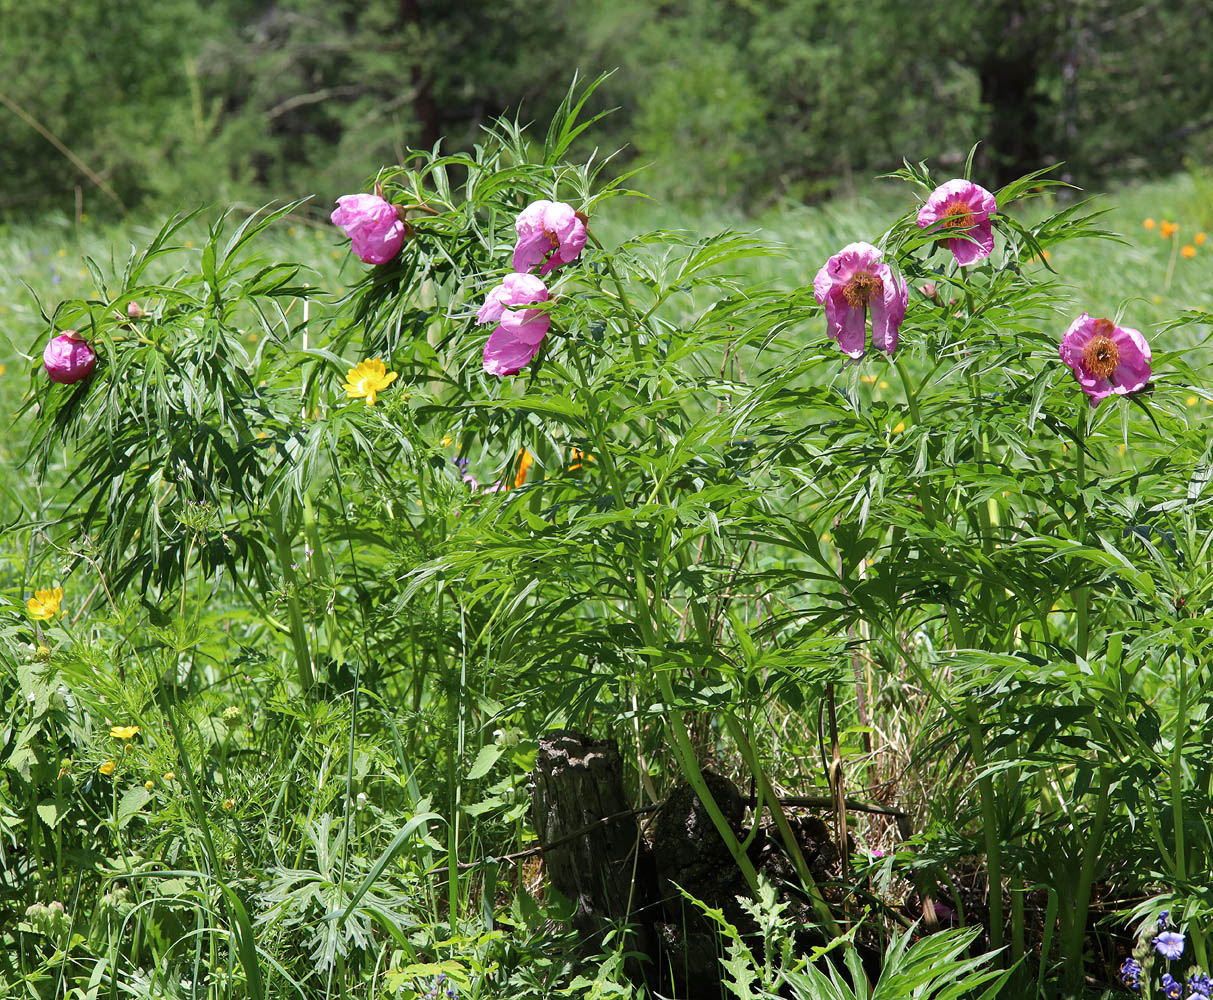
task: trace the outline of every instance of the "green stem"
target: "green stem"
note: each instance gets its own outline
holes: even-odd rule
[[[1069,922],[1063,942],[1063,961],[1067,977],[1075,984],[1081,983],[1083,976],[1082,952],[1086,936],[1086,927],[1095,868],[1102,849],[1106,822],[1108,817],[1112,769],[1106,765],[1100,767],[1100,780],[1097,794],[1096,807],[1089,834],[1084,845],[1082,860],[1075,897],[1073,918]]]
[[[1086,502],[1083,494],[1085,479],[1085,442],[1088,420],[1088,413],[1085,404],[1080,404],[1075,430],[1077,454],[1076,461],[1076,534],[1080,545],[1086,545]],[[1077,655],[1085,660],[1088,654],[1089,640],[1089,587],[1083,586],[1076,589],[1075,598],[1077,625]]]
[[[630,322],[629,338],[634,362],[640,363],[642,356],[639,338],[641,323],[632,306],[624,285],[614,265],[613,257],[605,248],[595,235],[591,232],[588,237],[598,249],[602,251],[604,263],[617,291],[620,303],[624,310]]]
[[[1187,865],[1185,843],[1184,814],[1182,797],[1183,783],[1183,750],[1185,745],[1188,684],[1186,658],[1180,653],[1179,658],[1179,695],[1175,738],[1172,752],[1170,780],[1175,844],[1175,874],[1177,881],[1182,883],[1186,878]]]
[[[894,363],[901,379],[912,422],[915,427],[921,427],[921,418],[917,398],[917,392],[912,383],[901,358],[895,356]],[[923,478],[919,477],[916,482],[920,505],[929,528],[935,528],[934,499],[928,484]]]
[[[310,691],[314,679],[311,656],[307,641],[296,591],[296,576],[293,566],[290,541],[286,528],[282,507],[277,497],[271,497],[270,502],[270,518],[277,554],[282,568],[287,598],[289,631],[296,664],[297,674],[304,696]]]
[[[985,772],[986,762],[980,719],[976,704],[971,701],[967,704],[966,719],[974,765],[978,775],[978,784],[987,862],[991,949],[1002,949],[1004,940],[1001,846],[999,836],[995,795],[991,776]]]
[[[802,885],[821,921],[821,926],[833,936],[839,936],[841,931],[814,880],[782,806],[736,716],[729,714],[724,717],[726,727],[740,750],[743,758],[758,786],[758,800],[769,808],[781,837],[801,880]],[[755,821],[756,826],[761,816],[756,816]]]

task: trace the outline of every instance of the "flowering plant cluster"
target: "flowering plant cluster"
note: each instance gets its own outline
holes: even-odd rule
[[[859,359],[865,354],[867,325],[870,319],[873,346],[893,357],[908,306],[908,289],[905,281],[893,272],[880,249],[863,241],[846,246],[823,265],[814,279],[815,300],[825,308],[829,335],[849,358]],[[1149,346],[1140,331],[1083,313],[1063,334],[1059,354],[1094,407],[1109,395],[1127,395],[1145,388],[1151,375]],[[946,245],[961,269],[989,257],[994,247],[992,218],[997,212],[996,196],[981,186],[959,177],[938,186],[917,214],[917,226]],[[928,298],[937,295],[936,286],[930,284]]]
[[[516,374],[529,364],[538,353],[551,325],[550,311],[542,306],[550,301],[550,294],[543,280],[530,273],[537,266],[541,276],[577,259],[586,245],[588,234],[586,218],[565,203],[538,200],[524,208],[514,222],[518,238],[512,256],[514,271],[489,292],[477,315],[478,324],[496,324],[483,350],[483,367],[490,375],[507,376]]]
[[[1213,996],[1213,978],[1197,965],[1189,965],[1186,970],[1178,970],[1170,963],[1179,963],[1184,957],[1187,937],[1180,931],[1171,929],[1170,911],[1163,911],[1154,923],[1147,925],[1132,956],[1125,958],[1119,969],[1120,982],[1133,991],[1153,995],[1150,987],[1156,961],[1161,959],[1163,964],[1155,982],[1158,994],[1169,1000],[1211,1000]],[[1173,974],[1173,970],[1183,972],[1178,978]]]

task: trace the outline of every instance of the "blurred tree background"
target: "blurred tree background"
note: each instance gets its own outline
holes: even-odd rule
[[[898,165],[902,157],[960,164],[971,143],[982,139],[983,171],[995,184],[1027,170],[1065,159],[1069,176],[1083,184],[1177,170],[1187,155],[1206,163],[1213,145],[1213,7],[1204,0],[673,0],[571,0],[0,0],[0,215],[15,219],[56,211],[118,212],[138,207],[318,194],[323,202],[358,185],[382,164],[400,161],[407,147],[465,148],[476,142],[481,124],[506,111],[545,121],[574,74],[619,69],[597,95],[601,106],[621,108],[592,134],[605,155],[625,146],[617,164],[652,163],[639,185],[666,198],[757,209],[781,197],[817,201]]]

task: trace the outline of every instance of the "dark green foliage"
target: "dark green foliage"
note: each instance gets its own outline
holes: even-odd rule
[[[816,200],[897,165],[903,156],[959,161],[974,142],[983,141],[979,162],[987,175],[1002,181],[1062,159],[1076,181],[1176,169],[1185,153],[1201,157],[1210,147],[1213,70],[1206,51],[1213,15],[1201,0],[1008,0],[967,4],[944,0],[779,0],[586,3],[516,0],[495,3],[392,0],[334,4],[320,0],[102,3],[0,2],[0,92],[14,107],[0,106],[0,214],[28,215],[49,207],[70,213],[79,187],[86,211],[113,211],[151,196],[174,207],[184,200],[320,195],[323,206],[411,148],[468,151],[495,116],[520,109],[523,120],[548,120],[573,75],[620,69],[595,97],[598,107],[624,107],[594,141],[628,148],[620,163],[657,161],[644,185],[668,196],[753,206],[781,199]],[[20,113],[47,129],[80,158],[75,165]]]

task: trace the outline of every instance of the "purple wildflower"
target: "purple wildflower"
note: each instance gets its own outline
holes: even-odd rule
[[[1176,960],[1180,958],[1184,950],[1185,940],[1184,934],[1170,931],[1164,931],[1156,936],[1153,943],[1157,953],[1170,960]]]
[[[1142,968],[1139,962],[1131,957],[1127,957],[1120,967],[1119,973],[1122,983],[1132,989],[1140,989],[1141,983]]]

